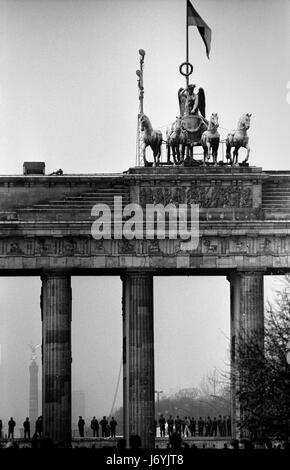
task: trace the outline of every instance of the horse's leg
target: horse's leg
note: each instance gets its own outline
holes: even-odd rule
[[[156,165],[157,167],[160,162],[161,152],[161,148],[162,140],[151,147],[153,152],[154,160],[155,167]]]
[[[207,160],[207,156],[208,150],[206,145],[204,143],[203,145],[203,164],[206,165]]]
[[[212,147],[212,152],[213,162],[216,167],[217,164],[217,156],[218,148],[218,144],[214,143]]]
[[[236,149],[237,148],[233,147],[232,154],[232,165],[235,165],[236,163]]]
[[[167,163],[169,164],[171,163],[170,156],[170,146],[167,142],[166,146],[167,148]]]
[[[216,146],[214,150],[213,148],[212,154],[213,162],[216,167],[217,163],[217,148]]]
[[[162,150],[162,139],[161,137],[160,143],[158,145],[157,160],[158,165],[160,162]]]
[[[231,147],[227,147],[226,152],[227,163],[231,165],[233,164],[233,159],[231,149]]]
[[[174,164],[177,165],[176,152],[176,146],[174,145],[172,146],[173,156]]]
[[[181,144],[181,161],[184,161],[185,149],[185,144]]]
[[[154,164],[156,167],[157,165],[157,157],[156,159],[157,153],[157,147],[152,143],[150,144],[149,144],[153,154]]]
[[[242,163],[244,164],[247,163],[248,159],[249,159],[250,149],[249,145],[247,145],[249,144],[245,145],[245,147],[247,151],[247,153],[246,157]]]
[[[207,157],[207,152],[206,141],[204,135],[202,135],[200,140],[203,151],[203,165],[207,164],[206,163]]]
[[[210,153],[211,145],[209,141],[208,141],[206,145],[207,147],[207,160],[206,162],[207,164],[210,158]]]
[[[180,142],[178,145],[179,157],[179,162],[180,164],[183,160],[182,150],[182,146]]]
[[[229,134],[226,139],[226,157],[228,161],[229,164],[233,164],[233,162],[231,152],[232,144],[231,139]]]
[[[155,166],[158,166],[160,161],[160,157],[161,153],[159,148],[155,148],[153,154],[154,158],[154,162]]]
[[[146,160],[146,155],[145,148],[146,150],[146,145],[143,141],[141,148],[141,152],[142,158],[144,162],[144,164],[148,163],[147,158]]]
[[[179,145],[177,142],[176,146],[176,150],[177,162],[179,165],[180,161],[180,152]]]
[[[236,145],[234,148],[233,157],[233,163],[234,165],[238,165],[238,154],[239,146]]]

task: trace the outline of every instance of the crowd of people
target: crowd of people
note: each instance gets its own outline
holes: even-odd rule
[[[94,415],[90,423],[90,427],[92,431],[94,437],[101,437],[103,438],[108,437],[115,438],[116,434],[117,422],[113,416],[109,422],[105,415],[99,422]],[[35,425],[35,431],[33,435],[31,433],[31,424],[28,416],[23,423],[24,439],[30,439],[34,437],[42,437],[42,433],[43,425],[42,416],[37,418]],[[14,432],[16,425],[16,421],[11,417],[8,422],[6,437],[9,439],[14,439]],[[78,424],[79,436],[84,438],[85,428],[85,421],[82,416],[79,416]],[[0,418],[0,440],[3,436],[3,423]]]
[[[212,418],[210,417],[197,419],[187,416],[182,419],[177,415],[175,419],[170,415],[166,420],[162,413],[157,423],[155,419],[155,437],[159,421],[160,435],[163,437],[168,436],[168,441],[166,449],[216,449],[216,442],[213,440],[210,444],[203,442],[202,447],[198,447],[196,442],[191,443],[190,448],[190,441],[182,440],[185,438],[198,436],[210,437],[229,437],[231,434],[231,417],[220,416]],[[30,437],[30,421],[28,416],[23,423],[24,438],[31,441],[31,448],[40,448],[63,447],[62,443],[53,443],[48,434],[43,437],[43,430],[42,415],[36,420],[35,427],[35,431],[31,440]],[[90,423],[94,437],[107,437],[116,438],[116,432],[117,422],[113,416],[109,422],[105,415],[99,422],[94,415]],[[16,423],[12,416],[8,422],[8,434],[5,435],[5,440],[0,444],[0,448],[19,448],[19,444],[14,439],[14,431]],[[247,439],[238,440],[234,439],[223,443],[223,449],[246,449],[250,450],[255,448],[254,443]],[[285,449],[289,450],[289,442],[282,443],[278,442],[274,443],[269,438],[262,447],[266,449]],[[137,449],[141,447],[141,438],[137,435],[131,435],[129,439],[129,447],[133,449]],[[126,440],[123,438],[118,438],[115,443],[116,450],[126,450]],[[78,425],[80,437],[84,437],[85,422],[81,415],[79,417]],[[3,424],[0,418],[0,441],[3,436]],[[72,444],[68,445],[66,443],[65,447],[73,447]],[[96,448],[95,442],[90,448]],[[5,445],[5,442],[8,436],[8,441]],[[156,449],[160,446],[156,444]]]
[[[175,419],[171,415],[166,419],[161,413],[158,422],[155,419],[155,436],[157,436],[157,427],[159,423],[160,437],[170,436],[174,433],[179,434],[183,437],[222,437],[231,436],[231,417],[221,416],[211,418],[211,417],[204,418],[200,417],[198,419],[188,416],[181,418],[177,415]]]
[[[43,425],[42,416],[39,416],[36,421],[35,424],[35,430],[33,436],[34,437],[42,437],[42,433]],[[30,421],[28,417],[27,416],[24,422],[23,421],[24,439],[30,439],[31,437],[31,425]],[[14,439],[14,432],[16,425],[16,421],[11,416],[8,422],[8,429],[7,438],[10,439]],[[0,440],[3,436],[3,423],[1,419],[0,420]]]
[[[93,433],[93,437],[100,437],[104,438],[108,437],[115,438],[116,436],[117,421],[112,417],[110,421],[108,421],[105,415],[99,422],[94,415],[91,421],[90,426]],[[78,424],[79,436],[84,438],[85,422],[82,416],[79,416]]]
[[[205,418],[199,417],[198,419],[188,416],[181,418],[177,415],[175,419],[170,415],[167,419],[161,414],[157,422],[155,419],[155,436],[157,436],[157,427],[159,423],[160,437],[170,437],[174,432],[185,438],[190,437],[222,437],[231,436],[231,417],[227,416],[209,417]],[[116,438],[117,422],[113,416],[110,421],[104,416],[99,421],[94,415],[89,425],[94,437],[111,438]],[[31,426],[28,416],[23,423],[24,439],[31,439]],[[42,415],[36,419],[34,437],[42,437]],[[14,439],[14,431],[16,423],[12,416],[8,422],[8,431],[7,435],[8,439]],[[84,438],[85,430],[85,421],[82,416],[79,416],[78,425],[79,436]],[[1,440],[3,425],[2,420],[0,418],[0,438]]]

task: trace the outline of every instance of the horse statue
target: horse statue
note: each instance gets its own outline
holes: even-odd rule
[[[246,164],[249,158],[250,148],[248,144],[249,140],[247,133],[247,131],[250,127],[250,122],[251,114],[247,113],[242,115],[238,123],[237,129],[232,133],[228,133],[226,140],[226,157],[229,161],[230,164],[238,164],[238,151],[241,146],[247,149],[247,154],[245,159],[241,164]],[[231,148],[234,147],[233,157],[232,159],[231,152]]]
[[[170,129],[167,129],[166,135],[167,157],[167,163],[171,163],[170,156],[170,152],[172,149],[173,160],[176,165],[181,163],[183,160],[185,151],[186,139],[186,131],[183,126],[182,119],[181,117],[176,117],[176,121],[172,124]]]
[[[145,154],[145,150],[147,146],[150,146],[153,152],[155,166],[159,165],[161,155],[162,135],[161,130],[154,130],[149,119],[145,114],[140,114],[140,123],[142,134],[142,144],[141,149],[143,160],[145,165],[148,164]]]
[[[201,143],[203,148],[204,158],[204,165],[208,162],[210,155],[210,148],[212,151],[212,156],[214,165],[218,164],[217,163],[217,156],[220,139],[220,135],[217,130],[219,126],[218,117],[218,113],[212,113],[209,120],[208,129],[204,131],[201,137]]]

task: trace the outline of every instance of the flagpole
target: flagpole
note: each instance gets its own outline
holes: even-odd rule
[[[189,60],[189,48],[188,31],[188,0],[186,0],[186,60],[187,66],[186,74],[187,72],[186,80],[186,84],[187,88],[189,84],[189,74],[188,76],[189,68],[188,64]]]

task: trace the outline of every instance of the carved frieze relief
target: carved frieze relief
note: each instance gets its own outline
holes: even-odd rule
[[[261,236],[236,235],[227,237],[214,235],[201,236],[198,245],[193,245],[180,239],[172,240],[167,239],[163,240],[154,239],[152,240],[128,240],[124,239],[118,240],[96,240],[86,237],[47,237],[43,236],[33,238],[29,237],[25,238],[17,237],[0,239],[0,256],[4,257],[17,256],[33,256],[37,257],[58,256],[96,256],[100,255],[104,256],[131,254],[135,256],[149,255],[172,256],[179,255],[184,251],[191,252],[196,255],[217,256],[227,256],[246,255],[257,256],[266,255],[284,255],[290,252],[290,236],[275,236],[273,235]]]
[[[180,204],[182,203],[193,204],[197,204],[202,208],[251,208],[253,205],[253,197],[251,188],[248,187],[238,186],[233,187],[229,185],[217,186],[203,185],[205,186],[195,186],[187,187],[183,186],[177,187],[141,187],[140,192],[140,202],[142,206],[149,204],[161,204],[166,205],[170,203]]]

